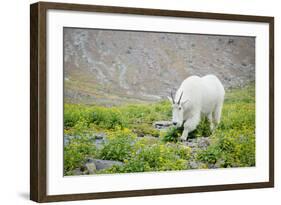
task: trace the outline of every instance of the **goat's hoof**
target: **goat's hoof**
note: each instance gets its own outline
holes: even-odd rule
[[[187,138],[181,137],[180,136],[180,141],[183,142],[185,142]]]

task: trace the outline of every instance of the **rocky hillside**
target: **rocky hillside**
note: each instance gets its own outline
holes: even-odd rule
[[[251,37],[219,36],[207,35],[181,34],[142,32],[118,31],[87,29],[80,29],[64,28],[64,86],[65,102],[72,103],[81,103],[90,104],[94,103],[103,104],[114,104],[122,102],[151,101],[157,101],[169,94],[171,90],[176,90],[184,79],[191,75],[197,75],[202,76],[208,74],[214,74],[218,76],[226,88],[243,86],[255,80],[255,39]]]

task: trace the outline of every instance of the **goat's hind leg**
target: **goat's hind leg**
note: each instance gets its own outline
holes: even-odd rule
[[[214,129],[213,117],[213,113],[212,112],[208,114],[207,117],[208,120],[210,124],[210,128],[212,132]]]
[[[221,115],[223,104],[221,103],[219,103],[215,108],[213,115],[214,118],[214,122],[216,126],[220,123]]]

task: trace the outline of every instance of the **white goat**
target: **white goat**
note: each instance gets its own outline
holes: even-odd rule
[[[183,81],[180,87],[177,91],[174,99],[171,92],[171,97],[168,97],[172,104],[172,109],[173,117],[172,121],[175,126],[179,127],[183,126],[184,130],[181,137],[181,140],[186,140],[189,133],[196,129],[196,128],[200,122],[202,115],[206,116],[210,123],[210,127],[212,131],[220,121],[221,113],[224,99],[225,91],[223,86],[219,79],[214,75],[207,75],[203,77],[193,76],[189,77]]]

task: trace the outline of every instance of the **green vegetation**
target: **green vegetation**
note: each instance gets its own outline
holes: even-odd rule
[[[123,165],[115,165],[110,168],[98,171],[97,173],[122,173],[152,171],[181,170],[190,169],[189,162],[191,160],[202,163],[200,167],[205,168],[214,166],[219,167],[242,167],[255,166],[255,92],[254,85],[250,85],[240,89],[233,89],[227,92],[223,109],[221,122],[213,133],[209,130],[209,122],[205,117],[195,131],[189,134],[189,138],[205,137],[210,135],[211,143],[207,148],[194,150],[178,140],[183,130],[171,127],[165,131],[159,131],[153,127],[153,122],[163,120],[170,120],[172,115],[171,110],[171,105],[167,100],[152,104],[145,104],[127,105],[111,107],[106,107],[94,105],[89,106],[85,105],[69,104],[64,104],[64,132],[65,136],[72,136],[64,147],[64,175],[71,175],[73,170],[82,167],[88,157],[100,159],[121,161]],[[101,146],[96,146],[94,133],[105,133],[105,140]]]
[[[134,145],[136,138],[135,134],[133,133],[129,130],[125,128],[126,129],[114,131],[108,134],[107,139],[107,140],[104,144],[104,145],[100,151],[100,156],[102,159],[124,161],[130,159],[131,156],[134,151],[135,150]]]
[[[76,139],[72,139],[68,145],[64,147],[64,171],[65,175],[71,175],[71,171],[76,168],[82,166],[88,156],[89,157],[97,156],[97,150],[95,146],[93,146],[93,143],[86,137],[81,137]]]
[[[156,171],[179,170],[184,170],[188,168],[187,161],[190,157],[190,148],[179,144],[166,144],[150,138],[143,138],[137,141],[136,141],[134,145],[129,150],[129,156],[123,160],[124,164],[123,166],[115,166],[107,170],[101,171],[98,173],[124,173],[135,172]]]

